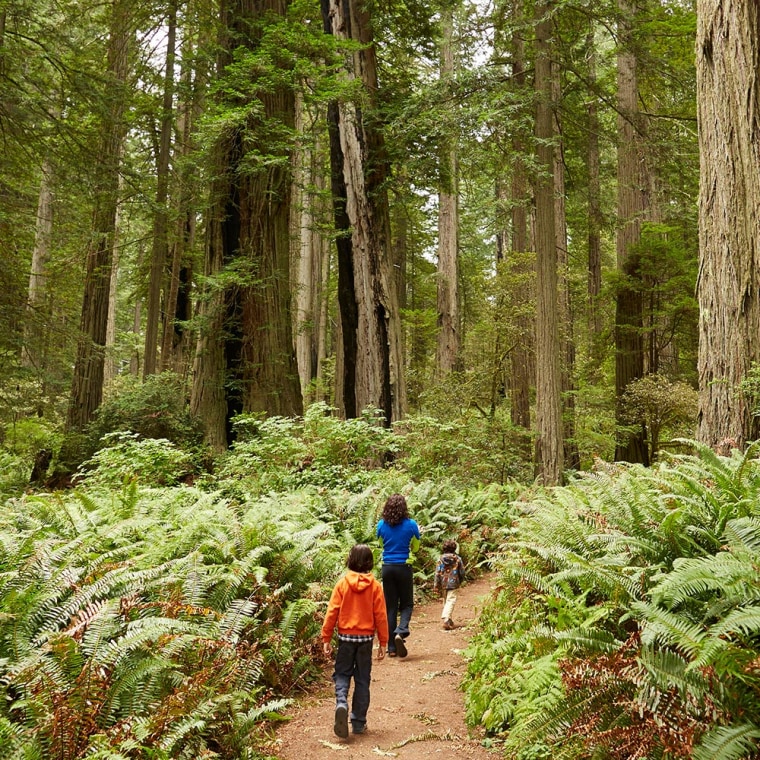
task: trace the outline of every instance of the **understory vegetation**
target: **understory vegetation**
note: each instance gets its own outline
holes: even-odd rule
[[[340,420],[319,403],[299,419],[247,415],[236,418],[236,444],[223,456],[211,457],[181,436],[153,437],[130,430],[106,431],[67,489],[22,489],[20,448],[5,447],[1,483],[5,503],[0,522],[0,667],[4,697],[0,706],[0,760],[210,758],[260,760],[271,756],[272,726],[320,673],[318,633],[327,596],[354,542],[375,544],[374,529],[383,500],[392,492],[403,492],[424,533],[414,564],[419,597],[428,594],[443,537],[454,537],[469,568],[494,568],[499,581],[467,652],[469,675],[464,689],[469,723],[486,729],[486,740],[511,760],[551,758],[617,760],[693,757],[697,760],[757,758],[760,741],[760,468],[756,447],[724,457],[688,441],[653,467],[598,464],[563,488],[542,489],[505,475],[513,466],[507,446],[484,451],[492,442],[430,418],[409,419],[403,429],[385,430],[370,411],[358,420]]]
[[[468,717],[503,742],[504,756],[515,760],[599,758],[616,760],[690,758],[697,760],[734,760],[758,757],[760,733],[760,471],[756,447],[725,458],[694,444],[694,454],[673,456],[654,468],[613,466],[580,477],[569,486],[526,498],[498,557],[500,588],[485,610],[469,650]]]

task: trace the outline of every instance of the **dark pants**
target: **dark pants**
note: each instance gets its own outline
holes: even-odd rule
[[[352,642],[339,639],[333,676],[335,686],[336,706],[343,706],[348,708],[348,695],[351,679],[355,680],[352,701],[350,719],[355,730],[364,726],[370,702],[370,686],[372,662],[373,641],[359,642]]]
[[[410,564],[382,564],[382,581],[387,613],[389,633],[388,652],[395,652],[395,636],[399,635],[403,638],[409,637],[409,626],[414,604],[413,579],[413,571]]]

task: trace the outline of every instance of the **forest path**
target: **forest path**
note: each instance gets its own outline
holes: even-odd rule
[[[456,629],[444,632],[441,625],[441,604],[437,599],[414,607],[407,658],[386,658],[380,662],[373,658],[371,697],[366,733],[341,740],[333,733],[334,701],[331,663],[325,665],[324,686],[289,711],[290,720],[278,728],[275,744],[271,751],[282,760],[375,760],[379,757],[394,757],[415,760],[462,758],[473,760],[494,760],[494,754],[482,746],[478,737],[469,735],[464,719],[464,697],[458,687],[467,670],[462,653],[475,629],[477,615],[491,591],[495,576],[487,574],[460,588],[454,616]]]

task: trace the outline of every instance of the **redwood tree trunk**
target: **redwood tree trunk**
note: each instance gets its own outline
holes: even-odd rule
[[[460,349],[460,329],[458,271],[458,165],[455,138],[450,136],[443,141],[440,160],[439,220],[438,226],[437,311],[438,335],[436,357],[436,374],[442,379],[458,368]],[[441,13],[442,36],[440,78],[444,84],[450,81],[454,74],[454,59],[453,38],[454,16],[452,3],[448,3]]]
[[[130,11],[132,4],[130,0],[115,0],[112,6],[107,57],[107,70],[110,83],[110,110],[101,126],[101,136],[95,171],[95,198],[91,242],[87,252],[86,269],[80,328],[67,421],[67,429],[81,429],[89,422],[102,400],[109,297],[119,185],[119,171],[123,141],[127,130],[124,117],[126,109],[126,89],[129,66],[129,49],[132,36]]]
[[[382,409],[386,425],[402,417],[406,405],[398,295],[390,244],[389,210],[385,182],[387,175],[387,161],[381,132],[371,121],[371,116],[353,102],[343,101],[333,106],[332,125],[337,124],[345,189],[345,210],[351,233],[351,265],[339,258],[339,302],[346,315],[341,314],[343,342],[343,399],[346,416],[356,415],[369,406]],[[347,58],[347,76],[360,80],[371,104],[378,87],[376,62],[367,7],[355,0],[345,4],[340,0],[330,0],[327,17],[332,33],[339,38],[361,43],[362,47]],[[350,366],[351,352],[355,352],[355,367]],[[352,273],[352,284],[347,280]],[[353,380],[353,395],[350,387]]]
[[[646,207],[645,189],[648,184],[644,175],[644,157],[642,145],[643,120],[638,107],[637,61],[633,46],[633,25],[635,17],[635,0],[619,0],[621,18],[619,22],[618,88],[618,229],[616,238],[617,266],[624,280],[618,291],[616,304],[615,335],[616,354],[615,377],[617,405],[616,422],[624,424],[619,401],[628,384],[643,376],[643,307],[641,291],[637,284],[640,279],[639,256],[634,248],[640,241],[642,217]],[[621,432],[618,436],[615,454],[615,460],[646,463],[648,459],[643,430]]]
[[[552,143],[554,136],[552,107],[552,67],[550,55],[550,43],[552,24],[549,14],[551,3],[547,2],[537,5],[535,85],[537,99],[536,106],[535,133],[537,145],[537,175],[535,193],[536,211],[537,290],[536,357],[537,368],[536,401],[537,428],[536,457],[539,478],[546,486],[562,483],[564,465],[561,390],[560,344],[557,318],[558,302],[557,259],[554,190],[554,149]]]
[[[699,0],[697,39],[697,92],[700,150],[700,191],[699,204],[700,272],[698,282],[700,313],[699,367],[700,399],[698,438],[705,443],[726,449],[758,438],[758,417],[738,387],[752,364],[760,360],[760,144],[760,8],[757,3],[744,0]]]

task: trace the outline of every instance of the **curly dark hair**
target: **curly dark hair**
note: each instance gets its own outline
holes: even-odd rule
[[[357,544],[350,549],[346,564],[349,570],[360,573],[367,573],[371,571],[374,565],[374,559],[372,551],[369,546],[362,544]]]
[[[443,553],[456,553],[457,549],[457,542],[452,539],[448,539],[443,541],[442,545],[442,549]]]
[[[385,503],[382,514],[382,518],[388,525],[393,526],[399,525],[403,520],[409,517],[409,514],[406,500],[403,495],[398,493],[389,496]]]

